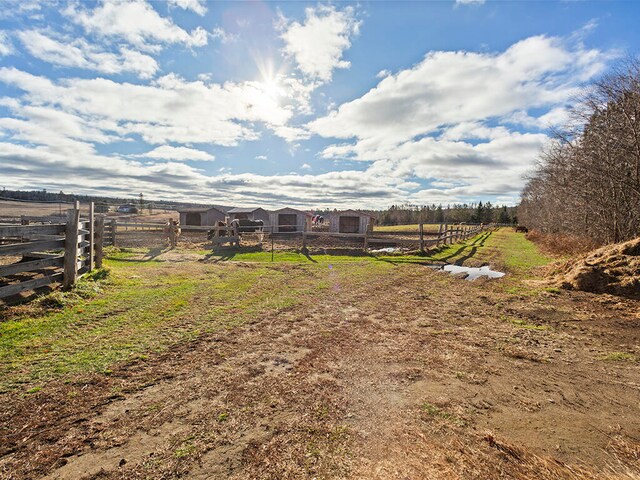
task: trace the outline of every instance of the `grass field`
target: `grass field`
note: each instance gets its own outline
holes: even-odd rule
[[[210,478],[507,478],[535,479],[640,478],[637,458],[640,421],[637,415],[638,349],[637,302],[561,291],[540,282],[541,267],[552,261],[522,235],[503,228],[424,255],[348,256],[283,253],[243,252],[221,255],[190,249],[111,249],[103,269],[82,280],[73,291],[54,293],[26,304],[3,309],[0,331],[0,478],[10,478]],[[508,273],[501,280],[469,282],[423,265],[444,262],[476,266],[487,263]]]
[[[404,232],[419,233],[419,224],[408,224],[406,225],[387,225],[383,226],[377,225],[374,226],[374,231],[387,232]],[[438,232],[440,226],[437,224],[424,224],[424,232],[434,233]]]

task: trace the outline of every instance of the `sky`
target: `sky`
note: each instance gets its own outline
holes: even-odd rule
[[[623,57],[638,54],[640,2],[537,1],[339,2],[210,2],[202,0],[131,1],[0,0],[0,189],[36,189],[126,197],[142,194],[147,198],[241,206],[379,209],[395,204],[449,204],[482,201],[513,205],[552,129],[566,121],[567,111],[580,93]]]

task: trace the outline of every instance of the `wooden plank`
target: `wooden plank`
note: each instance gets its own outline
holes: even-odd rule
[[[214,230],[218,229],[218,231],[228,232],[233,228],[231,227],[225,227],[203,226],[195,226],[185,225],[187,226],[180,225],[181,232],[182,231],[205,231]]]
[[[0,287],[0,298],[5,298],[19,293],[23,291],[33,290],[54,283],[60,283],[63,279],[63,273],[57,273],[52,275],[34,279],[14,284],[7,285],[3,287]]]
[[[111,221],[111,244],[112,246],[116,246],[117,245],[116,241],[117,227],[117,222],[115,219]]]
[[[64,216],[53,215],[49,216],[33,216],[21,215],[21,222],[23,225],[27,225],[31,222],[50,223],[60,223],[64,222]]]
[[[166,225],[165,223],[151,222],[118,222],[119,227],[120,226],[131,227],[158,227],[162,228]],[[198,227],[196,226],[189,226],[192,227]],[[207,228],[213,228],[211,227],[204,227]]]
[[[355,238],[353,239],[360,238],[364,238],[365,234],[349,233],[327,232],[312,232],[307,235],[315,237],[323,237],[321,236],[330,237],[334,237]],[[295,233],[294,231],[290,233]]]
[[[4,225],[0,226],[0,237],[19,237],[33,235],[37,234],[41,235],[48,234],[52,235],[63,234],[65,229],[65,224],[51,224],[49,225]]]
[[[363,250],[365,253],[368,249],[369,243],[368,241],[369,225],[367,224],[364,235],[363,244]]]
[[[424,253],[424,227],[423,223],[420,223],[419,226],[419,236],[420,244],[419,249],[421,253]]]
[[[28,272],[54,266],[63,266],[63,255],[59,255],[54,257],[46,258],[25,262],[13,263],[15,264],[0,266],[0,277],[16,274],[17,273]]]
[[[384,230],[382,231],[378,230],[374,230],[374,234],[377,236],[419,236],[419,229],[414,231],[412,230],[404,230],[406,231],[398,230]],[[436,232],[432,232],[431,235],[436,235]],[[430,232],[425,232],[425,234],[430,234]]]
[[[104,216],[98,216],[96,220],[95,240],[95,264],[96,268],[102,268],[103,253],[104,239]]]
[[[62,235],[57,234],[43,235],[37,235],[33,234],[35,235],[30,235],[27,237],[21,237],[22,241],[29,241],[50,240],[64,240],[64,236]]]
[[[4,245],[0,245],[0,256],[5,255],[12,255],[36,251],[57,250],[64,248],[65,242],[64,240],[44,240],[40,241],[37,241]]]
[[[75,202],[75,208],[67,210],[67,218],[64,261],[64,276],[63,287],[68,288],[75,284],[77,277],[78,234],[79,226],[79,202]]]
[[[30,252],[26,254],[23,254],[23,260],[26,259],[52,258],[57,257],[62,255],[59,253],[50,253],[34,252]]]

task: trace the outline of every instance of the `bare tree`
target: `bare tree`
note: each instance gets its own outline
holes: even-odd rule
[[[541,154],[540,161],[524,189],[518,215],[522,222],[533,228],[552,233],[564,233],[588,237],[600,243],[616,242],[640,236],[640,65],[637,60],[629,59],[615,68],[612,72],[593,84],[571,110],[570,119],[564,128],[553,133],[553,140]]]

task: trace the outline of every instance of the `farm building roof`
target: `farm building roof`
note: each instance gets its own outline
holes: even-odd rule
[[[344,216],[356,216],[367,217],[376,218],[372,214],[365,212],[353,210],[349,209],[349,210],[338,211],[334,212],[331,212],[327,215]]]
[[[265,210],[260,207],[247,208],[239,207],[237,208],[233,208],[227,211],[227,213],[233,214],[238,213],[250,213],[254,212],[258,210]]]
[[[231,209],[230,207],[216,206],[212,206],[210,207],[193,207],[181,208],[177,210],[180,213],[201,213],[209,211],[215,209],[223,213],[228,213]]]
[[[272,213],[280,213],[286,211],[291,211],[296,212],[302,214],[310,215],[312,214],[307,211],[302,210],[289,207],[285,207],[275,210],[273,210]]]

